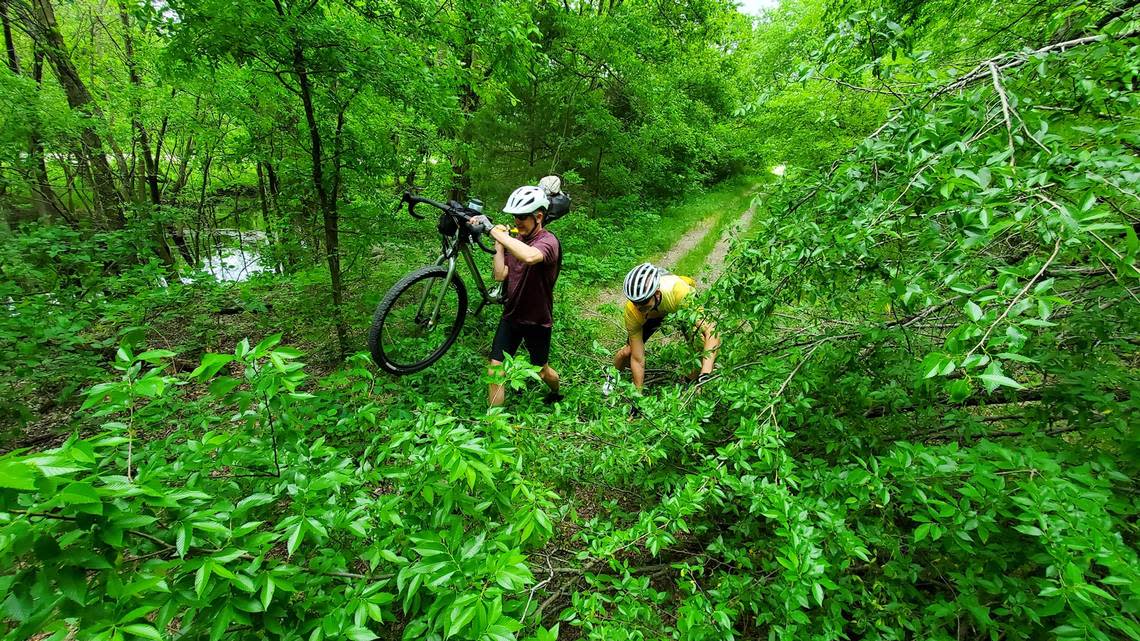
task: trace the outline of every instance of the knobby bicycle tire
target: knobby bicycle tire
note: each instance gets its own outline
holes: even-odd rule
[[[397,375],[404,375],[421,371],[436,362],[451,348],[463,326],[467,312],[467,294],[465,285],[457,274],[452,277],[450,285],[455,290],[457,301],[455,319],[445,339],[440,346],[424,358],[410,363],[397,362],[391,355],[385,352],[383,337],[384,326],[388,316],[402,295],[413,295],[417,285],[428,279],[438,279],[441,286],[447,274],[447,268],[436,265],[422,267],[408,274],[398,282],[389,290],[376,308],[368,337],[368,345],[374,361],[384,371]],[[435,292],[434,286],[430,291]]]

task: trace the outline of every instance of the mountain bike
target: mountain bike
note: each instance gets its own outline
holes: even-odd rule
[[[497,283],[489,289],[475,264],[470,248],[474,243],[489,254],[495,251],[484,243],[483,237],[491,228],[489,223],[472,223],[472,218],[482,214],[482,202],[472,199],[466,206],[454,201],[443,203],[405,193],[396,207],[397,212],[406,204],[410,215],[418,219],[426,218],[414,210],[419,203],[441,210],[437,225],[442,247],[439,258],[432,264],[410,272],[388,290],[376,309],[368,337],[368,345],[375,363],[383,370],[396,375],[405,375],[423,370],[441,358],[454,343],[466,320],[468,296],[466,286],[457,273],[458,259],[461,255],[472,274],[482,299],[473,314],[478,315],[487,304],[501,304],[504,298],[501,284]]]

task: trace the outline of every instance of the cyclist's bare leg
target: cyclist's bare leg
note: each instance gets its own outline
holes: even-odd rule
[[[629,343],[615,353],[613,362],[615,368],[619,371],[623,371],[629,368],[631,351]]]
[[[488,405],[491,407],[502,406],[505,400],[505,389],[503,384],[499,383],[490,383],[488,393]],[[501,361],[491,359],[489,362],[488,375],[494,378],[501,379],[504,375]]]
[[[555,396],[559,393],[560,377],[558,373],[547,364],[539,371],[539,376],[548,387]]]

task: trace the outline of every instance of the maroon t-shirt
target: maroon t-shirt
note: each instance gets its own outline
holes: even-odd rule
[[[505,251],[505,263],[508,271],[503,318],[519,323],[551,327],[553,320],[553,291],[561,268],[561,250],[559,240],[550,232],[542,228],[524,243],[540,250],[543,255],[543,261],[533,265],[527,265],[508,251]]]

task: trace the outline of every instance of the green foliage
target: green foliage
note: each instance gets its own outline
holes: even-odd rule
[[[128,344],[120,348],[116,363],[122,378],[91,388],[86,405],[106,420],[99,435],[71,439],[46,453],[12,453],[1,461],[5,520],[1,530],[5,611],[20,636],[41,630],[66,636],[69,630],[82,630],[81,638],[158,637],[179,633],[224,638],[252,628],[283,636],[373,638],[400,614],[405,638],[513,638],[523,606],[514,595],[534,581],[521,550],[540,544],[552,533],[550,493],[519,476],[516,455],[500,436],[510,427],[494,416],[473,427],[429,404],[415,414],[387,415],[371,402],[337,413],[335,399],[298,391],[305,377],[298,350],[280,345],[276,335],[253,346],[243,341],[232,354],[207,354],[197,370],[177,377],[164,373],[173,352],[157,350],[134,354]],[[320,436],[310,429],[317,414],[329,428]],[[179,413],[189,403],[195,412]]]
[[[1137,382],[1138,60],[1134,10],[1127,5],[790,1],[752,25],[725,3],[311,3],[168,3],[179,15],[79,1],[58,8],[61,35],[102,111],[71,109],[56,77],[1,71],[4,230],[0,250],[0,376],[5,414],[40,431],[16,432],[0,460],[0,610],[6,638],[413,639],[784,639],[1139,638]],[[513,391],[504,409],[485,413],[486,354],[496,318],[473,317],[446,359],[401,380],[378,375],[362,353],[340,362],[327,325],[346,319],[345,345],[358,345],[372,306],[401,272],[432,259],[431,224],[390,216],[393,193],[416,183],[432,194],[481,194],[492,208],[512,186],[561,172],[576,209],[555,227],[567,252],[557,297],[552,363],[562,374],[564,401],[545,407],[535,366],[510,358],[502,374]],[[638,393],[626,377],[607,398],[596,390],[609,367],[619,310],[602,300],[631,265],[664,249],[697,221],[717,217],[711,239],[744,207],[740,195],[776,164],[788,170],[761,188],[752,235],[739,240],[723,276],[649,345],[655,383]],[[276,272],[237,285],[214,284],[199,271],[229,229],[264,230],[265,263]],[[125,208],[124,229],[108,232],[77,147],[88,124],[103,138]],[[712,380],[675,385],[696,356],[678,337],[699,311],[715,321],[724,342]],[[162,131],[160,202],[151,202],[143,153]],[[37,139],[60,206],[37,200]],[[16,53],[35,61],[27,32],[16,30]],[[700,187],[737,174],[706,195]]]

